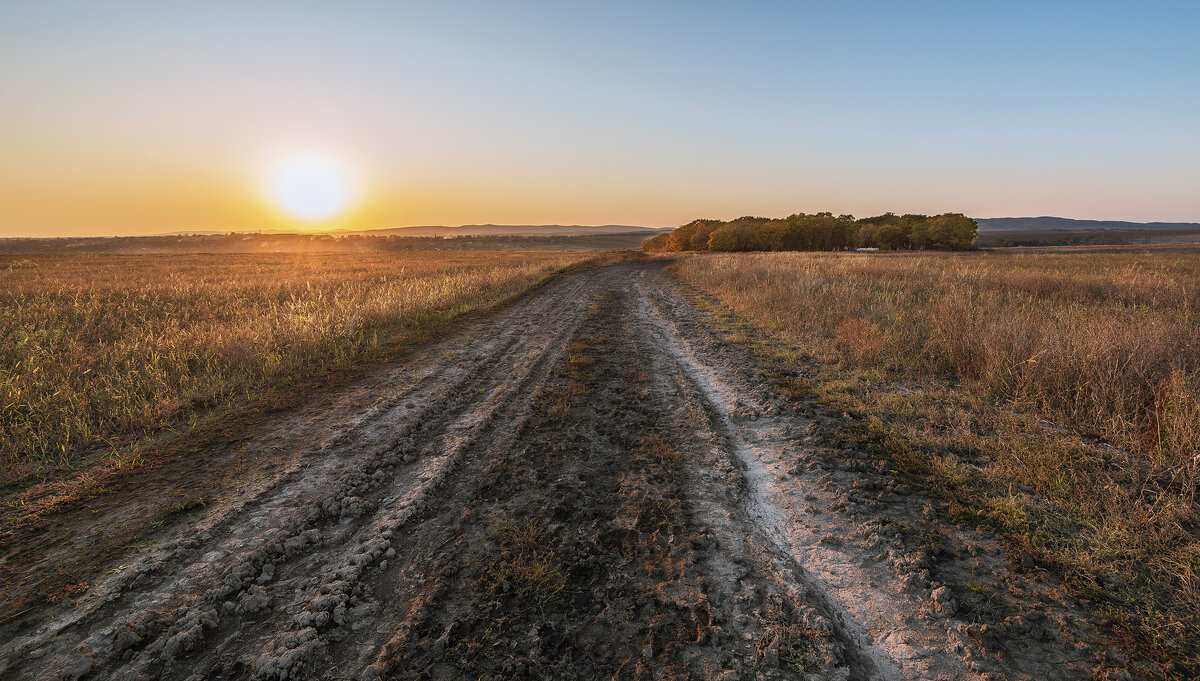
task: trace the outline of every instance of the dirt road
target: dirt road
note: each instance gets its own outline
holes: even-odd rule
[[[532,678],[1089,679],[1107,674],[1090,619],[1055,585],[1007,564],[994,539],[939,522],[935,504],[888,478],[880,461],[831,446],[823,434],[836,413],[772,395],[746,353],[715,338],[657,263],[629,263],[573,274],[345,388],[231,437],[204,455],[163,469],[134,489],[116,491],[3,555],[6,566],[50,570],[105,534],[148,527],[131,546],[91,566],[72,568],[90,585],[83,595],[34,608],[0,626],[0,675],[7,679],[369,679]]]

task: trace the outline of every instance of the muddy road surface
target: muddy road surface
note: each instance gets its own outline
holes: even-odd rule
[[[134,480],[4,551],[7,568],[47,572],[69,563],[99,537],[126,532],[133,540],[72,571],[87,588],[12,614],[0,628],[0,675],[5,679],[898,679],[1094,679],[1110,674],[1092,622],[1059,585],[1008,563],[994,538],[940,522],[936,505],[890,478],[880,461],[832,446],[824,435],[838,414],[772,394],[745,351],[717,339],[657,262],[607,266],[561,278],[513,304],[343,388],[235,434],[203,453]]]

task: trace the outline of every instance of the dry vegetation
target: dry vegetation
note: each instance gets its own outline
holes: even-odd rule
[[[195,428],[202,415],[228,410],[363,360],[380,357],[458,315],[498,304],[532,287],[555,272],[590,258],[587,254],[517,253],[423,253],[401,254],[121,255],[33,256],[0,265],[0,483],[11,484],[79,463],[99,453],[117,465],[137,464],[138,439],[169,429],[183,433]]]
[[[1138,646],[1162,659],[1200,661],[1200,548],[1196,497],[1200,460],[1200,255],[1184,250],[1149,253],[1012,253],[873,255],[785,253],[689,256],[674,266],[682,282],[706,293],[733,331],[730,341],[749,340],[778,366],[777,388],[799,395],[815,395],[862,417],[845,435],[893,460],[900,471],[921,479],[947,499],[957,517],[1001,530],[1017,553],[1061,572]]]

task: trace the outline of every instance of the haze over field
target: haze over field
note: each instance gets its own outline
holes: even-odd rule
[[[751,6],[618,2],[582,7],[572,3],[358,3],[303,6],[281,2],[184,6],[124,0],[110,3],[4,3],[0,12],[0,236],[142,234],[186,230],[378,228],[438,224],[624,224],[673,227],[688,220],[829,210],[857,215],[959,212],[972,216],[1039,215],[1142,221],[1200,221],[1200,140],[1195,123],[1200,119],[1200,5],[1190,2],[1058,2],[1024,6],[949,2],[755,3]]]

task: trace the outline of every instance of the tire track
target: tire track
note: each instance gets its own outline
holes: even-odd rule
[[[733,420],[735,413],[762,412],[763,405],[748,401],[749,397],[734,390],[709,366],[700,360],[689,342],[680,334],[677,326],[662,313],[662,302],[650,298],[643,283],[646,273],[642,272],[635,281],[637,313],[648,334],[656,339],[655,347],[667,355],[692,389],[700,395],[721,446],[735,457],[742,468],[744,479],[743,516],[796,578],[796,589],[804,594],[831,623],[848,659],[851,678],[899,681],[902,677],[900,670],[888,653],[871,642],[864,626],[853,614],[830,597],[829,590],[819,576],[805,568],[802,554],[791,546],[782,529],[795,521],[774,499],[764,483],[769,476],[750,443],[742,436]]]
[[[396,611],[395,634],[385,643],[354,644],[378,652],[363,678],[732,678],[837,678],[835,655],[827,642],[825,621],[808,606],[791,598],[754,541],[719,519],[736,512],[737,496],[728,494],[726,478],[698,478],[682,463],[683,451],[693,450],[685,428],[689,407],[678,401],[676,375],[659,370],[662,364],[630,315],[632,290],[624,280],[607,294],[570,346],[573,350],[530,420],[506,451],[497,450],[480,476],[460,478],[439,502],[440,510],[422,526],[421,542],[450,548],[429,562],[406,556],[399,573],[425,576]],[[515,527],[521,543],[538,536],[532,556],[553,556],[566,598],[541,600],[521,587],[495,582],[495,564],[520,565],[531,556],[507,545]],[[394,573],[384,578],[389,596],[404,591]],[[573,395],[568,410],[553,410],[562,394]],[[360,669],[365,658],[343,668]]]

